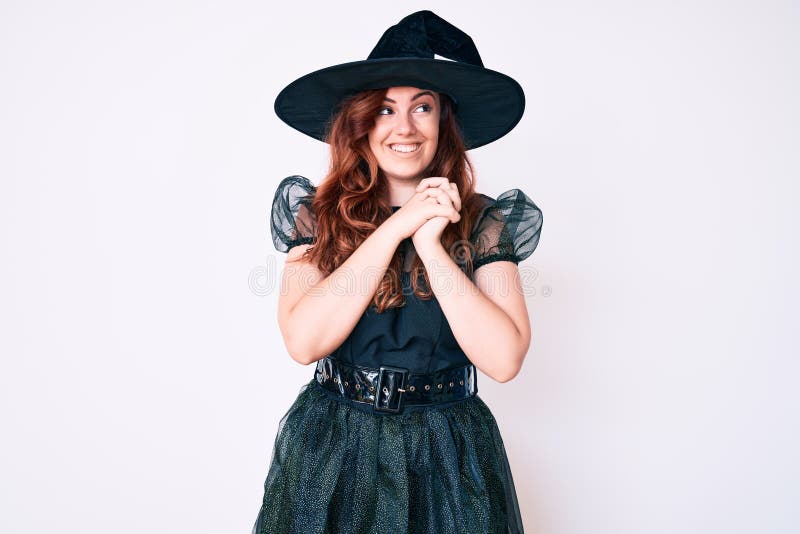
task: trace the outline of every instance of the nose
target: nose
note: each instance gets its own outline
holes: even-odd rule
[[[413,134],[416,132],[416,128],[414,122],[411,117],[407,114],[398,114],[398,118],[396,124],[396,130],[398,133]]]

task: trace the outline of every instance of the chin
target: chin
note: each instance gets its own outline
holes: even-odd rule
[[[424,170],[424,168],[412,171],[396,169],[386,168],[381,168],[386,176],[390,176],[396,179],[407,180],[415,180],[423,177],[421,175]]]
[[[385,175],[400,179],[407,180],[420,179],[426,177],[421,175],[431,162],[425,162],[424,165],[407,166],[387,165],[379,165]]]

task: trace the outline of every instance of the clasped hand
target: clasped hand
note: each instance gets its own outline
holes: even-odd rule
[[[410,236],[417,251],[428,249],[441,245],[441,235],[448,224],[458,222],[460,218],[461,200],[455,183],[451,182],[445,177],[429,177],[421,180],[416,189],[416,193],[398,210],[390,218],[395,220],[403,239]]]

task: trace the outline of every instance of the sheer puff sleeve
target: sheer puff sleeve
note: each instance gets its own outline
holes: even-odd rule
[[[271,235],[275,248],[280,252],[288,252],[292,247],[302,244],[313,244],[316,232],[316,218],[311,205],[317,188],[306,178],[298,175],[293,175],[285,178],[280,182],[274,196],[271,212]]]
[[[496,200],[486,197],[490,202],[479,218],[473,231],[473,244],[475,248],[473,259],[473,271],[486,264],[496,261],[512,261],[517,264],[531,255],[538,245],[543,219],[541,210],[525,193],[518,189],[513,189],[500,194]]]

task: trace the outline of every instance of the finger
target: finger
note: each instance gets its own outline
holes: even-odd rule
[[[461,207],[461,200],[454,183],[453,185],[451,181],[452,187],[441,188],[439,189],[445,193],[440,193],[437,197],[440,201],[440,203],[445,203],[445,199],[449,200],[449,202],[453,207],[456,211],[460,211]]]
[[[428,188],[437,187],[448,192],[453,201],[454,206],[460,211],[461,207],[461,201],[457,186],[454,182],[450,182],[447,178],[441,177],[432,177],[424,179],[428,185]]]
[[[452,182],[449,182],[450,186],[444,189],[450,197],[455,208],[460,212],[461,206],[461,200],[456,184]]]
[[[417,191],[421,191],[429,187],[439,187],[441,184],[449,182],[449,179],[445,177],[429,177],[421,179],[417,186]]]
[[[447,218],[453,222],[459,221],[461,217],[459,212],[455,209],[449,196],[443,193],[441,197],[442,201],[438,198],[432,197],[428,200],[432,200],[436,203],[431,202],[433,208],[433,216],[442,216]]]
[[[461,217],[454,207],[443,204],[440,204],[434,208],[435,216],[442,216],[448,219],[454,223],[459,221]]]
[[[443,188],[432,188],[428,190],[430,195],[435,198],[436,198],[439,203],[446,205],[453,205],[453,200],[451,196],[448,191]]]
[[[434,202],[438,202],[436,197],[438,188],[428,188],[418,193],[419,199],[424,201],[433,200]]]
[[[444,190],[440,188],[430,188],[420,194],[425,198],[421,198],[421,201],[432,206],[445,208],[436,210],[425,219],[429,219],[438,216],[442,216],[447,218],[452,222],[458,222],[461,217],[458,210],[454,207],[452,197]]]

